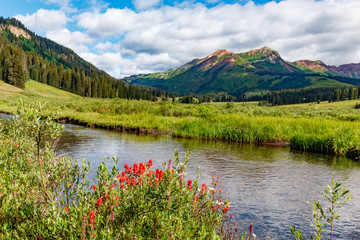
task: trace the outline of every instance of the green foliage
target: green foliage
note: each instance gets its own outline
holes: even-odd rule
[[[212,182],[208,185],[185,179],[185,171],[189,158],[188,154],[182,162],[176,152],[173,159],[162,169],[152,170],[152,160],[131,166],[125,165],[123,170],[118,169],[118,160],[113,158],[114,166],[110,170],[106,160],[100,163],[94,184],[90,184],[87,176],[91,165],[83,159],[81,166],[67,157],[56,157],[53,152],[54,140],[60,135],[61,127],[49,118],[41,118],[42,107],[39,103],[28,108],[21,102],[17,114],[13,119],[1,121],[0,147],[0,239],[115,239],[239,239],[232,217],[228,212],[230,202],[224,199],[219,188],[218,179],[214,177]],[[242,234],[241,239],[245,239],[246,234]]]
[[[340,207],[344,205],[352,199],[350,195],[350,191],[346,189],[345,185],[340,183],[335,183],[333,178],[331,184],[327,186],[322,194],[326,198],[328,205],[329,203],[329,208],[325,211],[322,203],[315,201],[313,201],[313,215],[312,222],[315,229],[315,236],[311,236],[311,240],[319,240],[323,239],[323,229],[330,223],[330,240],[334,239],[333,238],[333,233],[334,221],[340,217],[336,210]],[[302,233],[298,230],[297,232],[294,225],[293,227],[290,227],[291,231],[297,240],[303,240]]]
[[[17,19],[0,19],[1,24],[10,25],[20,28],[30,36],[30,40],[22,36],[17,37],[8,30],[0,31],[0,79],[17,87],[24,89],[26,80],[30,79],[83,96],[90,97],[113,98],[143,99],[150,100],[156,97],[161,97],[171,94],[161,90],[142,86],[132,85],[112,77],[78,56],[75,52],[48,39],[36,35],[27,29]]]
[[[121,131],[141,132],[151,134],[163,134],[170,133],[175,137],[226,140],[225,141],[273,144],[280,145],[286,145],[290,144],[291,148],[303,151],[321,152],[330,154],[345,155],[354,159],[359,158],[360,141],[358,137],[360,133],[360,117],[357,109],[354,109],[355,101],[298,105],[279,107],[257,106],[257,104],[222,103],[182,104],[170,101],[156,102],[119,99],[99,99],[83,98],[33,81],[29,81],[25,90],[19,93],[13,92],[0,98],[0,111],[16,113],[16,107],[19,97],[23,98],[26,103],[33,104],[39,101],[47,102],[42,112],[43,116],[48,116],[54,112],[58,112],[56,119],[63,120],[70,120],[88,126],[93,126]]]

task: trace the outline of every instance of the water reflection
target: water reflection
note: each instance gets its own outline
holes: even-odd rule
[[[232,206],[231,210],[240,226],[244,226],[245,231],[253,223],[255,233],[262,239],[293,239],[289,230],[288,225],[294,225],[301,226],[300,230],[310,234],[311,200],[322,198],[320,193],[326,185],[330,183],[332,176],[338,181],[344,182],[351,191],[355,199],[347,206],[340,210],[341,219],[335,224],[336,239],[360,239],[360,200],[360,191],[358,187],[360,183],[360,164],[345,158],[340,158],[319,154],[302,153],[297,151],[292,151],[288,148],[269,148],[269,147],[220,142],[176,139],[166,136],[139,136],[131,134],[124,134],[96,129],[91,129],[67,124],[57,150],[59,154],[66,153],[78,160],[85,157],[92,162],[93,169],[89,178],[94,178],[99,161],[107,157],[117,156],[121,167],[126,163],[143,162],[153,158],[155,167],[160,167],[162,163],[171,158],[175,150],[179,151],[180,156],[184,156],[187,150],[190,150],[190,164],[187,177],[196,178],[196,168],[200,166],[201,182],[209,183],[212,176],[221,176],[224,195],[229,197]]]

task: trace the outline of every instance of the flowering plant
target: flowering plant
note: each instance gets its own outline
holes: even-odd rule
[[[217,176],[209,185],[204,183],[200,185],[196,180],[186,179],[185,169],[189,160],[188,153],[182,162],[177,155],[160,169],[153,169],[153,163],[151,159],[144,163],[129,165],[125,163],[124,168],[119,168],[118,159],[114,158],[114,167],[110,169],[106,161],[100,162],[95,183],[91,185],[87,177],[91,165],[85,160],[79,165],[68,157],[57,157],[52,150],[62,130],[60,125],[51,121],[51,118],[40,119],[41,105],[26,107],[20,102],[18,115],[11,120],[5,120],[1,123],[0,146],[0,238],[12,239],[19,238],[49,239],[54,238],[79,239],[187,239],[245,239],[245,235],[238,235],[233,215],[229,214],[230,202],[223,199]]]

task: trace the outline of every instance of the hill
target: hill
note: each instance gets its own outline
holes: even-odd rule
[[[25,83],[25,88],[23,89],[14,86],[6,83],[2,81],[0,81],[0,95],[1,97],[14,95],[21,96],[36,96],[54,98],[69,99],[73,99],[80,98],[80,96],[48,85],[31,80],[30,80]]]
[[[30,79],[83,96],[89,97],[112,98],[146,99],[151,100],[157,97],[162,97],[169,94],[162,90],[149,87],[139,86],[133,86],[126,82],[114,78],[105,72],[97,68],[77,55],[74,51],[46,38],[37,35],[29,30],[19,21],[15,19],[5,19],[0,16],[0,80],[23,89],[26,81]]]
[[[180,95],[213,93],[216,92],[223,92],[238,97],[251,90],[260,89],[272,90],[305,88],[314,87],[344,87],[360,84],[360,64],[355,64],[343,65],[338,67],[326,65],[320,61],[315,61],[303,60],[294,62],[290,62],[283,60],[278,52],[266,47],[242,53],[233,53],[227,50],[219,50],[208,56],[202,59],[196,59],[178,68],[163,72],[149,74],[135,75],[123,79],[130,83],[156,87],[166,90],[170,90]]]

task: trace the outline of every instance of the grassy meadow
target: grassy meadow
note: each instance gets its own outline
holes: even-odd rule
[[[103,99],[85,98],[33,81],[27,81],[25,90],[20,90],[0,81],[0,111],[8,113],[15,113],[20,98],[27,104],[38,102],[46,103],[43,112],[43,117],[54,113],[56,119],[71,119],[83,125],[128,131],[143,132],[151,134],[163,134],[168,133],[175,137],[210,139],[238,142],[259,143],[280,145],[289,144],[294,149],[340,155],[347,155],[354,158],[359,156],[360,142],[360,109],[355,109],[355,104],[360,101],[347,101],[331,103],[323,102],[319,104],[302,104],[273,107],[259,106],[255,103],[207,103],[199,105],[167,102],[155,102],[119,99]]]

